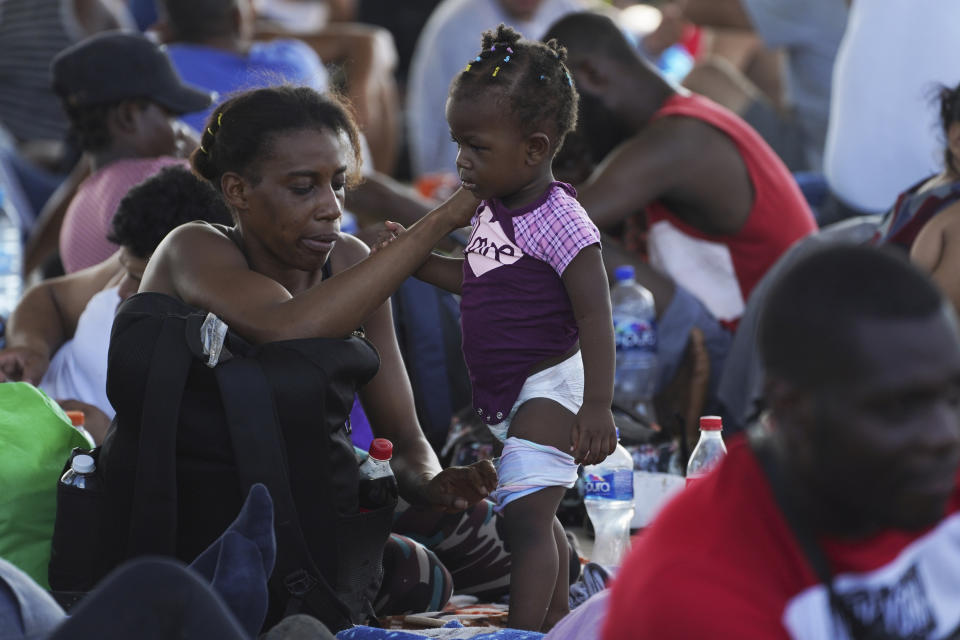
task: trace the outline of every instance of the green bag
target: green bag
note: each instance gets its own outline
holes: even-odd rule
[[[47,575],[56,509],[57,484],[64,465],[74,447],[88,449],[90,444],[72,424],[62,409],[40,389],[23,382],[0,382],[0,556],[25,572],[44,588],[49,588]]]

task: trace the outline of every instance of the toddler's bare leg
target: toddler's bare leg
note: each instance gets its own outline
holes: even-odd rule
[[[569,564],[571,560],[566,537],[564,530],[558,519],[554,516],[553,523],[553,532],[558,552],[559,563],[557,579],[545,619],[541,629],[545,634],[558,622],[569,613]]]
[[[504,511],[504,524],[506,539],[511,556],[510,606],[508,620],[508,627],[539,631],[543,626],[556,595],[558,581],[567,582],[567,555],[565,538],[562,554],[558,549],[554,528],[556,510],[565,491],[564,487],[547,487],[508,504]],[[561,560],[565,570],[561,574]]]

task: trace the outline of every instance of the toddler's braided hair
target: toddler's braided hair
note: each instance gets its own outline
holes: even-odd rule
[[[576,127],[578,95],[565,64],[566,49],[552,39],[545,43],[523,39],[517,31],[501,23],[496,30],[485,31],[482,36],[482,49],[453,80],[450,90],[450,97],[459,99],[476,97],[482,93],[499,92],[524,132],[545,131],[555,139],[555,151],[559,149],[565,136]]]

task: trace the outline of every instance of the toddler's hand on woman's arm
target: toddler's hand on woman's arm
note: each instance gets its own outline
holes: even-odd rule
[[[383,224],[383,229],[381,229],[376,240],[371,246],[371,253],[374,253],[390,244],[406,231],[405,227],[399,223],[387,220]]]

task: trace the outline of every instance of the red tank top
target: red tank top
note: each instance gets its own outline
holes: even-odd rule
[[[748,124],[728,110],[701,96],[677,94],[666,101],[654,115],[653,120],[669,116],[684,116],[699,119],[718,129],[732,139],[744,160],[755,194],[753,206],[743,227],[734,235],[715,235],[704,233],[685,223],[658,200],[646,208],[648,231],[648,249],[651,263],[698,297],[718,320],[733,328],[741,315],[750,292],[769,268],[794,242],[817,230],[816,222],[792,175],[776,154]]]

